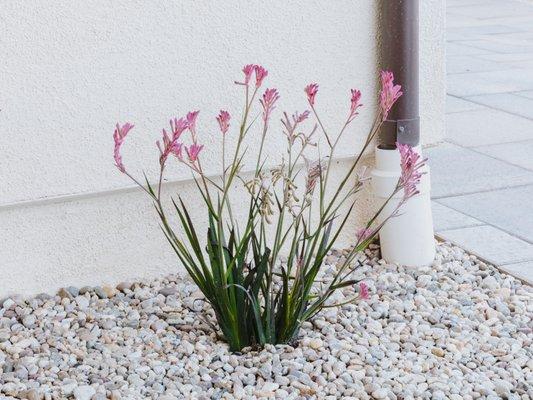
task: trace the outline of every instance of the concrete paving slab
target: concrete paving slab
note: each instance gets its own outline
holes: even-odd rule
[[[447,9],[453,9],[457,7],[461,7],[475,5],[481,5],[485,6],[488,3],[496,3],[502,0],[448,0],[447,3]]]
[[[475,25],[465,24],[467,25],[456,26],[447,28],[446,37],[447,41],[455,41],[459,42],[475,40],[497,40],[500,36],[515,35],[526,35],[531,34],[531,32],[514,26],[506,25]],[[455,15],[450,18],[456,18]],[[518,38],[522,38],[522,36],[518,36]]]
[[[529,91],[523,91],[515,92],[512,94],[519,96],[531,99],[533,99],[533,90]]]
[[[509,67],[498,62],[485,60],[468,55],[451,55],[447,57],[446,69],[448,74],[475,72],[495,71],[508,69]]]
[[[525,32],[521,29],[518,29],[512,26],[502,25],[482,25],[480,26],[466,26],[450,28],[447,29],[447,40],[454,40],[450,38],[450,34],[455,35],[460,35],[461,39],[459,40],[464,40],[464,39],[474,35],[477,35],[485,37],[486,35],[501,34],[521,32]]]
[[[529,31],[533,32],[533,24],[529,21],[521,22],[515,21],[515,24],[512,25],[517,28],[525,31]]]
[[[452,30],[448,30],[446,34],[446,40],[449,42],[453,42],[459,44],[463,41],[477,40],[484,39],[486,35],[480,34],[464,34],[459,32],[455,32]],[[456,29],[460,29],[458,28],[453,28]]]
[[[504,162],[468,149],[446,143],[436,147],[426,149],[424,155],[430,158],[428,162],[431,168],[432,196],[436,199],[452,196],[461,195],[528,184],[533,184],[533,173],[522,168],[510,165]]]
[[[479,39],[481,40],[461,41],[460,44],[464,46],[470,46],[477,49],[487,50],[493,52],[505,54],[513,53],[526,53],[533,52],[533,44],[513,43],[506,43],[493,40]]]
[[[483,225],[483,222],[480,221],[447,207],[435,201],[432,201],[432,212],[435,231],[440,231],[473,226]]]
[[[498,43],[502,43],[514,45],[525,45],[529,46],[533,45],[533,32],[529,31],[520,31],[518,32],[509,32],[497,34],[489,35],[483,35],[483,39],[489,41]]]
[[[462,145],[456,146],[450,144],[426,150],[432,170],[435,227],[444,237],[490,261],[522,279],[533,283],[533,205],[533,186],[530,175],[533,170],[533,129],[530,123],[533,119],[533,0],[447,0],[448,77],[447,118],[448,140]],[[469,223],[476,224],[471,226],[460,226]],[[474,102],[483,108],[475,108]],[[480,225],[482,219],[489,222]]]
[[[525,281],[531,285],[533,285],[533,261],[527,261],[525,262],[508,264],[498,267],[502,270],[516,277]]]
[[[489,54],[474,55],[475,57],[486,60],[499,62],[504,63],[510,63],[515,62],[528,61],[533,60],[533,53],[519,53],[509,54],[491,53]]]
[[[533,60],[525,60],[527,61],[522,61],[511,63],[505,63],[510,67],[511,67],[519,69],[533,69]]]
[[[518,74],[516,69],[484,72],[476,72],[465,74],[453,74],[447,76],[448,93],[456,96],[463,97],[485,94],[511,92],[529,90],[533,90],[533,70],[520,70]]]
[[[484,109],[485,107],[476,103],[471,102],[460,98],[448,95],[446,98],[446,113],[454,113],[458,112],[475,110]]]
[[[466,5],[462,7],[454,7],[451,11],[455,14],[466,16],[482,20],[485,19],[493,19],[496,17],[499,19],[511,17],[523,17],[524,15],[533,14],[533,9],[530,5],[515,1],[512,2],[508,0],[507,1],[493,2],[485,2],[481,4]]]
[[[479,19],[454,13],[454,9],[448,9],[446,15],[446,22],[447,28],[452,28],[470,26],[474,26],[487,25],[488,23],[484,21],[479,20]]]
[[[532,17],[531,13],[527,13],[522,16],[508,16],[502,17],[496,16],[492,18],[483,20],[478,20],[485,24],[494,24],[509,25],[526,30],[523,25],[531,24]],[[505,0],[506,2],[509,0]]]
[[[467,97],[466,99],[474,102],[483,104],[488,106],[533,120],[533,100],[526,97],[520,96],[510,93],[501,93],[497,94],[482,95]]]
[[[467,147],[471,147],[483,145],[522,141],[525,140],[533,140],[533,121],[523,117],[492,109],[482,109],[448,114],[446,117],[447,129],[447,139],[452,142]]]
[[[457,211],[470,216],[507,232],[528,242],[533,244],[533,185],[518,187],[494,191],[440,199],[438,202]]]
[[[533,245],[508,234],[496,228],[486,225],[441,231],[437,233],[443,238],[479,256],[496,265],[510,264],[533,260]]]
[[[452,55],[482,55],[491,54],[491,52],[487,50],[463,45],[458,42],[446,42],[446,54],[451,56]]]
[[[533,141],[525,141],[527,142],[522,142],[502,144],[483,146],[474,148],[476,151],[480,152],[514,165],[533,171]]]

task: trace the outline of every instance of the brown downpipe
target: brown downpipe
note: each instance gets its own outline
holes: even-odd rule
[[[382,126],[379,137],[379,147],[383,149],[395,149],[395,142],[417,146],[420,141],[419,98],[419,0],[382,0],[382,52],[381,56],[382,68],[394,72],[395,82],[401,85],[403,94],[393,107],[387,119]]]

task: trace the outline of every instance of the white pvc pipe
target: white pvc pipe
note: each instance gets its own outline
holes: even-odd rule
[[[387,221],[379,233],[382,256],[386,261],[414,267],[430,265],[435,258],[435,245],[431,207],[430,190],[430,171],[427,165],[423,169],[424,174],[418,187],[420,193],[410,199],[400,208],[400,215]],[[375,153],[375,168],[371,171],[373,193],[381,206],[394,190],[401,174],[399,150],[391,150],[376,148]],[[398,193],[388,204],[378,218],[378,223],[383,221],[397,205],[401,198],[403,193]],[[421,154],[421,149],[418,145],[414,150]]]

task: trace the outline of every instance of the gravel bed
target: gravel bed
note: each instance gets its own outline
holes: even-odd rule
[[[384,263],[376,257],[376,249],[360,255],[354,278],[364,280],[370,288],[371,299],[326,310],[305,326],[292,346],[268,346],[260,351],[247,349],[241,354],[232,354],[199,317],[198,312],[206,306],[195,286],[177,276],[134,284],[122,283],[116,287],[64,288],[55,296],[40,295],[30,299],[13,297],[0,301],[0,398],[55,399],[250,399],[443,399],[533,399],[533,365],[532,342],[533,289],[449,244],[439,244],[435,264],[429,268],[412,269]],[[331,273],[342,252],[329,255],[325,274]],[[352,295],[347,288],[336,300]]]

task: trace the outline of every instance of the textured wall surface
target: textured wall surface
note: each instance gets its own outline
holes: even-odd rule
[[[200,109],[201,140],[205,145],[206,170],[214,174],[221,169],[218,160],[220,141],[214,117],[220,108],[227,108],[236,118],[242,106],[241,88],[232,82],[241,78],[240,69],[244,63],[261,63],[270,70],[266,87],[276,87],[282,92],[278,110],[304,110],[306,103],[302,88],[312,80],[320,83],[319,105],[325,124],[336,130],[349,107],[349,87],[362,89],[365,110],[347,134],[338,157],[349,157],[356,152],[372,120],[377,89],[378,13],[374,0],[326,2],[318,1],[271,2],[249,1],[212,2],[182,1],[58,1],[53,4],[43,0],[28,2],[6,1],[0,2],[0,55],[0,180],[0,293],[51,291],[62,285],[112,283],[122,280],[168,273],[178,267],[176,260],[159,232],[149,201],[113,168],[111,135],[116,121],[130,121],[136,125],[123,149],[125,163],[132,172],[139,174],[141,166],[155,178],[157,153],[154,142],[170,117],[183,115],[189,110]],[[444,1],[421,2],[421,111],[424,143],[433,143],[441,139],[444,127]],[[187,196],[193,191],[188,172],[175,166],[170,169],[168,190]],[[276,122],[266,145],[273,164],[278,160],[283,139]],[[251,159],[258,140],[259,134],[251,136]]]

